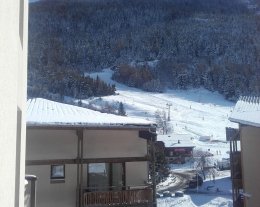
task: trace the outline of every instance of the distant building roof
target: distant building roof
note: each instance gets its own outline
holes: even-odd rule
[[[197,146],[193,143],[193,137],[189,135],[185,134],[174,134],[170,135],[157,135],[157,141],[162,141],[165,145],[165,147],[193,147]]]
[[[27,126],[52,126],[75,127],[128,127],[126,128],[135,127],[151,127],[155,125],[153,122],[142,119],[115,115],[111,114],[103,113],[80,107],[52,101],[40,98],[36,98],[34,99],[29,99],[27,102]]]
[[[239,99],[235,106],[235,107],[229,119],[231,121],[237,123],[253,126],[258,127],[260,127],[260,97],[251,97],[243,96],[239,98]]]

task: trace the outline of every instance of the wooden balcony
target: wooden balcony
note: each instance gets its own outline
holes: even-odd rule
[[[244,207],[244,200],[243,196],[239,196],[234,200],[233,205],[233,207]]]
[[[142,189],[133,189],[117,191],[92,192],[85,192],[83,195],[83,201],[84,207],[97,206],[143,206],[143,207],[147,206],[152,206],[153,197],[152,194],[152,189],[150,188],[144,188]]]
[[[236,152],[232,152],[230,155],[231,159],[231,171],[232,179],[240,179],[242,178],[242,174],[241,159],[241,152],[237,151]]]
[[[235,189],[243,189],[243,186],[242,179],[232,179],[232,182]]]

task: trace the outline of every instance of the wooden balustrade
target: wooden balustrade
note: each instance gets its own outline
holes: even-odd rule
[[[97,192],[85,192],[83,195],[84,203],[84,207],[93,206],[116,206],[121,205],[119,206],[126,205],[133,205],[138,204],[136,205],[148,204],[152,203],[152,189],[150,188],[146,188],[142,189],[134,189],[118,191]]]

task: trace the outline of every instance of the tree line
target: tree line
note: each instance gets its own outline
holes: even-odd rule
[[[107,84],[101,80],[98,76],[94,79],[79,72],[74,70],[62,68],[55,67],[51,68],[47,67],[42,70],[35,71],[36,73],[29,72],[28,95],[30,97],[41,97],[50,99],[54,100],[63,101],[65,96],[72,97],[78,99],[86,99],[93,96],[102,96],[115,94],[115,85],[111,85]]]
[[[29,73],[42,74],[37,71],[47,68],[59,67],[64,69],[68,68],[79,73],[93,71],[112,66],[126,67],[130,62],[146,62],[158,60],[158,64],[152,72],[152,79],[147,81],[145,85],[132,80],[124,81],[146,90],[161,90],[162,87],[185,88],[202,86],[208,89],[218,91],[230,99],[235,99],[241,94],[260,95],[260,17],[250,12],[242,2],[237,0],[212,0],[208,1],[202,0],[147,0],[131,1],[115,0],[78,0],[74,1],[64,0],[44,0],[30,4],[29,31]],[[29,80],[29,84],[33,83],[35,76],[31,75]],[[120,79],[118,73],[115,78]],[[157,83],[160,89],[155,88]]]

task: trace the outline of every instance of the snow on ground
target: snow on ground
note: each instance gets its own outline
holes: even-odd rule
[[[218,176],[213,183],[213,181],[211,178],[207,178],[204,182],[202,186],[198,188],[198,194],[197,189],[193,189],[188,192],[182,197],[178,197],[158,198],[157,201],[158,207],[176,207],[174,206],[183,207],[195,207],[199,206],[206,207],[215,207],[219,206],[224,207],[229,207],[233,206],[232,202],[231,193],[231,186],[230,171],[220,171]],[[168,184],[172,182],[172,178],[170,176],[165,183],[170,182]]]
[[[228,118],[235,104],[229,101],[225,100],[223,96],[216,92],[211,92],[202,88],[186,90],[167,90],[163,93],[157,93],[145,92],[135,88],[129,87],[111,80],[113,70],[106,69],[101,72],[88,74],[95,79],[98,74],[99,78],[110,84],[116,84],[117,95],[95,98],[81,101],[87,104],[91,103],[96,106],[100,106],[106,102],[113,104],[123,103],[128,116],[133,117],[139,117],[154,121],[155,119],[155,112],[158,110],[168,112],[167,104],[171,104],[170,111],[170,124],[173,128],[171,136],[175,133],[182,134],[187,134],[195,138],[193,141],[196,147],[195,149],[200,149],[209,151],[214,155],[214,159],[219,160],[223,158],[229,157],[229,144],[225,140],[225,127],[237,127],[237,125],[229,121]],[[229,175],[225,175],[217,174],[216,179],[215,190],[219,188],[223,193],[203,193],[199,194],[193,193],[180,198],[158,198],[158,207],[173,207],[171,206],[186,207],[202,206],[206,207],[221,206],[232,207],[232,200],[230,192],[231,187]],[[193,168],[192,164],[188,163],[184,165],[176,165],[172,166],[175,171],[182,171],[189,170]],[[170,177],[163,185],[172,185],[178,181]],[[199,141],[200,136],[207,136],[211,138],[211,141]]]
[[[163,198],[157,199],[157,206],[160,207],[198,207],[196,206],[205,207],[231,207],[233,206],[231,198],[226,196],[219,196],[217,197],[213,195],[193,194],[195,195],[189,196],[191,195],[184,195],[184,197],[177,198],[179,197],[173,198]]]
[[[122,102],[126,110],[128,116],[135,117],[142,117],[150,120],[154,120],[154,115],[156,110],[165,110],[167,113],[167,103],[172,105],[170,109],[171,124],[175,133],[188,134],[198,138],[201,136],[209,136],[214,140],[218,140],[225,141],[225,127],[230,126],[237,126],[228,121],[228,118],[235,104],[224,99],[223,96],[216,92],[211,92],[202,88],[186,90],[167,90],[163,93],[152,93],[143,91],[135,88],[129,87],[111,80],[112,72],[110,69],[106,69],[102,72],[89,74],[90,76],[95,78],[98,75],[100,79],[101,79],[108,83],[116,85],[118,95],[108,96],[100,98],[96,98],[82,101],[86,103],[92,103],[98,105],[105,101],[112,103]],[[202,146],[205,144],[199,140],[197,144]]]
[[[109,69],[105,69],[101,72],[87,74],[94,78],[98,76],[101,79],[110,84],[115,84],[117,89],[116,93],[119,95],[106,96],[106,97],[83,100],[86,103],[91,103],[95,105],[101,105],[105,102],[114,103],[123,102],[127,115],[131,117],[139,117],[154,121],[155,119],[155,112],[158,110],[163,110],[168,113],[167,104],[173,104],[170,108],[170,115],[171,119],[170,123],[173,128],[173,133],[186,134],[193,136],[195,145],[197,149],[200,148],[204,150],[208,150],[218,158],[229,157],[228,150],[229,152],[229,144],[225,142],[225,127],[237,127],[237,124],[231,123],[228,119],[232,111],[235,104],[232,102],[225,100],[223,96],[216,92],[211,92],[202,88],[186,90],[167,90],[163,93],[157,93],[145,92],[141,90],[123,85],[112,80],[111,78],[113,71]],[[199,141],[199,136],[209,136],[212,141],[208,142]]]
[[[178,177],[171,174],[169,175],[171,176],[167,177],[167,179],[163,182],[159,183],[156,188],[158,189],[156,190],[160,190],[162,191],[167,190],[167,188],[173,185],[175,185],[179,183],[180,181],[180,179]]]

